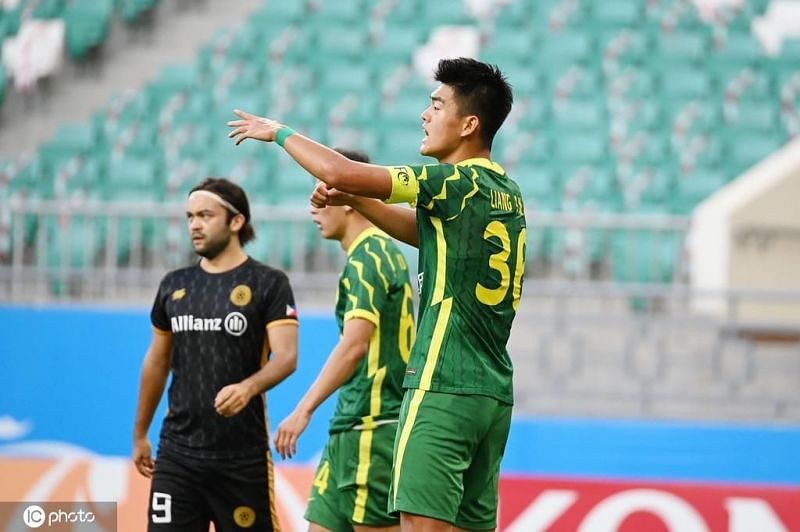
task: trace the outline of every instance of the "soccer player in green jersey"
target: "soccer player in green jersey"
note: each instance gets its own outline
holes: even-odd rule
[[[496,527],[499,468],[510,426],[512,399],[512,365],[505,347],[521,296],[526,228],[520,188],[491,157],[492,140],[511,109],[513,99],[510,86],[497,68],[469,58],[440,60],[435,77],[439,83],[421,117],[424,134],[419,153],[436,158],[439,164],[389,167],[354,162],[275,121],[238,111],[229,135],[239,143],[248,138],[278,143],[302,166],[326,184],[316,189],[311,202],[317,205],[349,203],[392,236],[419,247],[420,310],[417,334],[404,380],[405,392],[396,440],[389,508],[401,512],[401,530],[488,530]],[[362,198],[377,198],[389,203],[409,202],[415,210]]]
[[[337,405],[329,429],[330,435],[315,475],[305,517],[310,523],[309,532],[379,531],[398,531],[398,516],[389,514],[387,507],[394,444],[403,393],[403,379],[415,333],[413,314],[413,296],[406,261],[394,242],[353,208],[346,206],[330,206],[322,208],[312,207],[311,214],[323,237],[339,241],[348,256],[339,280],[335,313],[341,336],[316,380],[291,414],[279,425],[274,446],[283,458],[294,456],[299,435],[306,429],[313,413],[322,402],[338,389]],[[356,151],[338,150],[352,160],[370,162],[365,154]]]

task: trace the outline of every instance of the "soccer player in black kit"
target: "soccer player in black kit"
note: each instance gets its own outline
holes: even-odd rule
[[[254,238],[247,196],[239,186],[227,180],[209,178],[189,193],[186,215],[193,248],[201,258],[195,265],[168,273],[161,282],[150,314],[154,333],[143,363],[134,431],[133,460],[139,472],[152,480],[148,512],[149,532],[207,532],[211,521],[218,532],[239,530],[278,531],[264,393],[290,375],[296,368],[297,346],[297,315],[291,288],[285,273],[259,263],[245,254],[242,246]],[[153,462],[147,432],[171,370],[172,374],[167,412],[161,431],[157,458]]]

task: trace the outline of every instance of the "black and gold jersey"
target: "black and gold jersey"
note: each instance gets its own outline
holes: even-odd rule
[[[171,272],[162,280],[151,313],[151,320],[157,334],[172,334],[171,363],[172,379],[168,394],[168,409],[161,432],[160,446],[192,457],[214,459],[228,459],[263,454],[268,446],[268,439],[264,395],[256,396],[238,415],[228,418],[217,415],[214,405],[215,396],[225,386],[237,383],[255,373],[268,361],[269,351],[267,328],[283,325],[296,326],[297,314],[291,287],[284,273],[249,258],[235,269],[220,273],[208,273],[199,264]]]

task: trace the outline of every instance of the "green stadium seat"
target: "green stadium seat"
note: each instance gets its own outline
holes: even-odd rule
[[[62,269],[80,269],[93,266],[97,263],[102,241],[102,227],[91,217],[86,218],[78,215],[61,217],[49,216],[45,219],[47,244],[44,257],[38,257],[40,266],[48,268],[52,272]]]
[[[65,7],[65,0],[40,0],[39,2],[35,3],[31,14],[33,19],[56,19],[61,18]]]
[[[759,43],[748,29],[746,31],[740,32],[730,32],[727,39],[721,47],[717,48],[711,48],[711,54],[709,58],[712,64],[732,65],[740,69],[753,64],[763,56]]]
[[[435,1],[423,1],[420,6],[422,11],[419,14],[418,22],[426,24],[429,28],[433,28],[437,26],[463,24],[471,22],[471,18],[466,10],[465,2],[462,0],[439,0]]]
[[[553,127],[561,129],[580,129],[584,128],[595,129],[600,129],[606,126],[606,116],[604,104],[601,100],[595,99],[587,99],[585,100],[568,100],[562,103],[557,103],[552,106],[552,113]]]
[[[14,9],[0,8],[0,39],[13,36],[18,33],[21,22],[21,15],[26,3],[26,0],[21,0]]]
[[[300,1],[284,2],[277,0],[267,0],[262,8],[257,11],[252,17],[257,21],[278,20],[285,23],[297,22],[304,18],[308,13],[306,1]]]
[[[585,32],[573,31],[563,31],[565,32],[554,33],[544,36],[541,46],[534,55],[539,65],[546,63],[552,65],[560,65],[572,63],[577,63],[586,61],[593,53],[595,44],[593,38]]]
[[[540,97],[533,97],[524,102],[524,113],[521,118],[520,124],[523,128],[534,129],[548,121],[550,116],[550,110],[549,102],[544,101],[544,99]]]
[[[370,63],[373,67],[387,64],[395,65],[409,62],[412,51],[421,43],[423,35],[418,28],[405,25],[387,23],[376,41],[371,43],[369,53],[365,55],[364,60]]]
[[[674,69],[661,75],[660,83],[661,91],[665,98],[672,99],[705,98],[709,96],[712,90],[712,81],[708,73],[704,70],[691,68]]]
[[[107,36],[113,9],[112,0],[77,0],[65,6],[64,19],[66,27],[66,48],[72,58],[79,59],[85,58],[90,51],[104,42]]]
[[[336,62],[328,65],[319,72],[319,88],[326,100],[330,100],[350,92],[354,92],[359,94],[371,92],[374,82],[371,72],[358,63],[350,63]]]
[[[119,3],[119,11],[123,20],[127,23],[133,23],[140,19],[144,14],[155,7],[159,0],[117,0]]]
[[[660,34],[656,41],[657,47],[657,51],[661,57],[668,61],[673,60],[677,63],[698,62],[710,51],[710,43],[707,35],[702,32],[692,31],[676,31],[668,34]]]
[[[645,180],[645,186],[639,199],[643,212],[654,211],[649,206],[667,206],[675,194],[677,176],[675,172],[667,170],[659,166],[655,167],[645,167],[640,170],[640,174]]]
[[[606,0],[606,1],[594,4],[593,9],[594,19],[595,23],[604,28],[611,27],[632,27],[640,23],[644,16],[644,4],[636,0]]]
[[[314,14],[318,19],[323,20],[327,23],[343,24],[359,24],[365,12],[366,7],[365,3],[360,0],[339,0],[335,1],[324,1],[319,3],[318,9]]]
[[[656,84],[655,76],[646,70],[634,68],[626,68],[617,75],[614,80],[609,83],[608,87],[609,91],[614,97],[628,99],[650,98],[655,90]]]
[[[422,113],[430,103],[430,93],[424,93],[421,91],[408,91],[400,94],[392,101],[385,101],[380,104],[378,119],[382,128],[404,126],[412,129],[415,125],[419,132],[422,124],[421,115]]]
[[[656,282],[667,283],[671,282],[677,258],[680,252],[680,236],[672,232],[662,233],[644,230],[619,230],[614,233],[611,240],[611,266],[613,278],[619,281],[645,283]]]
[[[593,133],[585,132],[574,132],[557,138],[553,144],[553,156],[555,160],[567,164],[585,164],[600,163],[605,161],[608,155],[608,146],[606,137],[600,130]]]
[[[515,100],[519,98],[527,96],[540,97],[543,89],[545,85],[545,81],[537,69],[528,63],[502,62],[498,61],[497,63],[506,76],[514,92]]]
[[[728,133],[726,136],[727,140],[726,153],[726,163],[734,174],[737,175],[745,171],[781,147],[785,144],[785,139],[776,135],[756,134],[748,134],[736,131],[736,133]]]
[[[702,168],[679,178],[676,183],[676,193],[673,199],[673,212],[684,214],[689,214],[694,208],[699,203],[724,186],[727,182],[725,175],[720,171],[704,169]]]
[[[531,32],[521,31],[514,32],[504,31],[496,31],[491,37],[490,41],[480,50],[480,58],[485,61],[501,65],[505,65],[509,63],[526,63],[533,54],[535,40]]]
[[[418,153],[424,136],[421,127],[411,128],[397,127],[392,129],[384,129],[381,137],[380,146],[381,146],[380,153],[381,163],[391,165],[400,164],[404,161],[408,164],[431,163],[435,161],[425,158]]]
[[[548,69],[543,72],[554,98],[572,97],[577,98],[590,98],[597,97],[605,92],[604,83],[599,71],[591,67],[565,63],[560,65],[556,64],[544,67]],[[542,64],[537,67],[543,69]]]
[[[527,134],[523,138],[523,149],[519,157],[519,162],[520,166],[536,166],[543,165],[550,161],[553,155],[553,132],[548,129],[539,129]],[[509,154],[501,152],[500,160],[509,160]]]
[[[558,197],[557,179],[555,173],[548,168],[537,165],[520,165],[513,171],[513,175],[519,186],[521,192],[526,204],[541,205],[539,204],[552,205]]]
[[[131,201],[149,199],[160,200],[163,196],[163,186],[160,180],[160,173],[157,162],[152,159],[128,156],[112,160],[109,165],[109,173],[105,196],[110,199]]]
[[[331,61],[340,63],[344,60],[356,60],[362,57],[367,49],[368,39],[367,28],[349,25],[331,25],[327,22],[316,34],[316,47],[311,55],[307,60],[318,66],[328,67]],[[330,70],[335,70],[331,66]]]
[[[725,114],[725,125],[729,127],[734,125],[743,131],[762,131],[766,133],[776,130],[779,125],[779,110],[777,106],[769,101],[744,101],[739,103],[734,111]]]

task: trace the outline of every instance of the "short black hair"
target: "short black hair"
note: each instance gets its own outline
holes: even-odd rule
[[[343,148],[338,148],[339,147],[335,148],[336,153],[337,152],[351,160],[358,162],[366,163],[370,163],[370,159],[368,155],[364,152],[359,150]]]
[[[439,61],[435,74],[435,80],[453,88],[458,106],[463,115],[476,115],[480,121],[481,136],[487,148],[491,148],[494,137],[510,112],[513,102],[513,93],[509,83],[497,66],[484,63],[474,59],[461,57],[453,59],[443,59]]]
[[[206,190],[218,195],[238,210],[245,217],[245,223],[238,233],[239,242],[242,246],[256,238],[255,231],[251,223],[251,216],[249,202],[245,192],[239,185],[225,178],[208,177],[190,191],[189,195],[195,191]],[[226,208],[228,223],[237,214]]]

